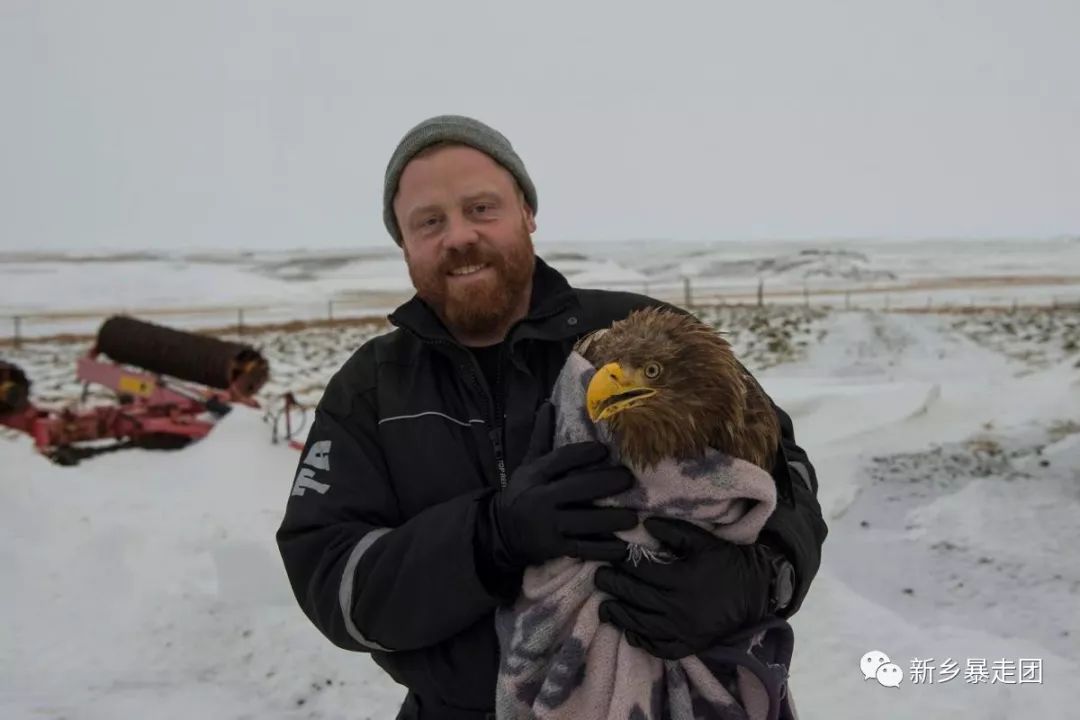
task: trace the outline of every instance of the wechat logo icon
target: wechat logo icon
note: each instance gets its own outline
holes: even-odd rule
[[[899,687],[903,680],[903,670],[897,665],[892,663],[888,655],[881,651],[873,650],[864,654],[860,661],[860,667],[864,680],[875,679],[884,687]]]

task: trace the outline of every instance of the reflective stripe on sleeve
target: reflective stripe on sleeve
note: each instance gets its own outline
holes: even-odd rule
[[[789,466],[795,469],[808,489],[813,493],[813,489],[808,469],[806,467],[802,462],[796,461],[789,461]]]
[[[347,561],[341,580],[339,591],[340,609],[342,613],[346,630],[355,641],[369,649],[384,651],[390,650],[366,638],[359,630],[354,623],[351,612],[353,601],[356,568],[363,554],[381,537],[392,530],[389,528],[380,528],[368,532],[354,547]]]

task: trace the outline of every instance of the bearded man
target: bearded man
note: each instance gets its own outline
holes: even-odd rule
[[[621,611],[600,619],[633,624],[630,642],[668,659],[697,653],[770,614],[788,617],[798,609],[817,570],[827,529],[816,498],[817,477],[805,453],[795,442],[791,419],[774,405],[784,435],[772,468],[780,501],[756,544],[744,546],[718,540],[689,525],[671,528],[681,556],[659,574],[625,565],[626,545],[613,534],[638,524],[632,510],[596,506],[593,501],[627,490],[634,481],[628,470],[604,464],[606,449],[598,443],[579,443],[535,453],[534,420],[570,352],[581,337],[641,308],[665,305],[640,294],[571,288],[563,276],[535,256],[531,236],[536,229],[537,193],[521,159],[504,136],[481,122],[461,116],[437,116],[407,132],[390,159],[385,178],[383,222],[403,252],[416,295],[388,316],[395,330],[365,342],[331,379],[318,405],[277,537],[288,578],[303,612],[330,641],[341,648],[366,653],[408,692],[398,718],[482,719],[493,716],[499,654],[493,619],[496,608],[517,598],[525,567],[563,556],[612,562],[610,592]]]

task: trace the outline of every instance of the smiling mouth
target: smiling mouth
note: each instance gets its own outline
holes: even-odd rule
[[[471,275],[489,267],[489,264],[485,263],[483,264],[479,264],[462,266],[452,270],[448,274],[455,277],[458,277]]]

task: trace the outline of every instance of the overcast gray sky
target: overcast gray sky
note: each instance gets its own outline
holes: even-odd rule
[[[232,2],[225,0],[71,2],[2,0],[0,10],[0,250],[93,247],[137,248],[350,246],[390,243],[380,219],[382,172],[395,144],[407,129],[426,116],[448,112],[474,115],[506,133],[522,155],[539,189],[538,240],[565,240],[1045,235],[1080,232],[1080,1],[751,2]]]

